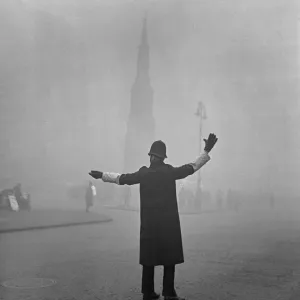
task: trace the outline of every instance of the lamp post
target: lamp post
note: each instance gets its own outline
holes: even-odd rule
[[[198,103],[198,108],[195,114],[200,119],[199,126],[199,154],[201,153],[202,143],[202,136],[203,120],[207,119],[206,110],[204,105],[200,100]],[[196,205],[200,210],[201,208],[201,196],[202,192],[201,183],[201,173],[199,169],[198,173],[197,186],[196,197],[196,201],[197,205]],[[198,205],[199,203],[199,207]]]

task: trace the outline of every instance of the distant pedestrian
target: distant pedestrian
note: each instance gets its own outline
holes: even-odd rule
[[[178,195],[178,202],[179,210],[184,210],[187,206],[186,196],[185,189],[183,185],[183,183],[180,187],[180,189]]]
[[[89,185],[86,190],[85,198],[86,204],[86,212],[89,212],[90,207],[92,207],[94,203],[94,198],[96,195],[96,189],[92,182],[90,181],[89,180]]]
[[[241,203],[240,194],[236,191],[232,191],[231,196],[231,201],[232,207],[235,212],[239,212],[240,211]]]
[[[21,183],[18,183],[17,185],[13,187],[14,196],[15,196],[17,202],[20,203],[22,196],[22,187]]]
[[[226,205],[228,210],[233,210],[234,206],[233,208],[233,192],[230,188],[227,193],[226,201]]]
[[[223,200],[222,191],[219,189],[217,193],[216,199],[217,201],[216,200],[217,204],[217,209],[220,211],[222,211],[223,207]]]
[[[203,202],[203,191],[198,187],[195,194],[193,206],[194,206],[193,209],[198,212],[200,212],[202,210]]]

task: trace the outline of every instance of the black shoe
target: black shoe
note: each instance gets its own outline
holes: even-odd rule
[[[164,296],[164,300],[185,300],[185,298],[179,297],[176,292],[173,292],[175,293],[170,296]]]
[[[160,298],[160,294],[158,294],[154,292],[150,294],[143,294],[143,300],[156,300]]]

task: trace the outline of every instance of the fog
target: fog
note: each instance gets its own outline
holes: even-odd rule
[[[21,181],[25,189],[34,192],[39,190],[49,198],[56,191],[62,194],[69,185],[86,184],[89,179],[88,172],[92,169],[106,171],[123,172],[125,136],[130,107],[131,89],[137,75],[138,48],[140,44],[144,17],[147,16],[147,33],[150,56],[150,80],[154,93],[153,115],[155,119],[155,138],[163,140],[167,146],[168,163],[176,165],[188,163],[199,154],[199,119],[195,115],[198,102],[202,101],[206,107],[207,117],[203,124],[204,137],[213,131],[220,139],[211,154],[212,159],[202,172],[203,188],[213,193],[220,188],[225,192],[230,188],[250,193],[273,191],[280,198],[298,197],[300,173],[299,102],[298,92],[299,68],[296,2],[284,0],[171,1],[85,0],[0,0],[0,14],[1,136],[1,189]],[[112,187],[101,183],[98,187],[107,195],[111,195]],[[149,160],[146,151],[144,164],[148,166]]]

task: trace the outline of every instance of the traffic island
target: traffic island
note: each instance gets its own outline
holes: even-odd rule
[[[102,223],[112,221],[112,218],[106,215],[91,212],[75,211],[49,210],[38,210],[34,211],[4,212],[0,212],[0,233],[5,233],[21,231],[44,229],[51,228],[73,226],[83,225],[94,224]]]
[[[139,208],[133,206],[119,205],[104,205],[103,207],[107,209],[121,210],[128,211],[133,211],[138,212],[140,211]]]

